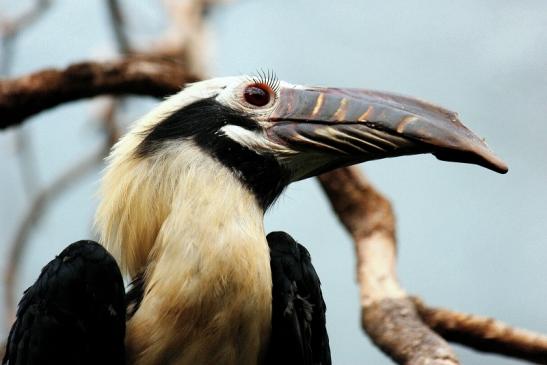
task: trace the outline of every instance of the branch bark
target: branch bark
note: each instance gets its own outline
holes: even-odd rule
[[[522,359],[541,364],[547,364],[547,336],[529,331],[512,327],[500,321],[491,318],[456,312],[447,309],[429,307],[419,298],[413,297],[412,299],[421,318],[427,325],[449,341],[462,344],[480,351],[491,352]]]
[[[64,103],[100,95],[118,95],[127,94],[163,97],[178,91],[185,83],[197,81],[198,77],[188,73],[181,65],[175,62],[156,58],[143,56],[128,58],[119,61],[107,62],[85,62],[71,65],[62,70],[54,69],[48,69],[15,79],[0,81],[0,129],[20,124],[23,120],[31,116]]]

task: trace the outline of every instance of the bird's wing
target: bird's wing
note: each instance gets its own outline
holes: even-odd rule
[[[10,332],[3,364],[16,365],[45,364],[68,365],[100,364],[119,365],[124,364],[125,308],[123,279],[115,260],[102,246],[92,241],[80,241],[70,245],[58,256],[44,267],[37,281],[26,290],[18,308],[16,320]]]
[[[325,319],[326,308],[322,295],[319,278],[312,264],[308,251],[285,232],[271,232],[267,237],[270,250],[273,287],[272,292],[273,299],[272,310],[272,329],[269,350],[267,356],[267,364],[331,365],[330,351]]]

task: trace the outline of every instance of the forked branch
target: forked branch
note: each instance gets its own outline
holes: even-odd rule
[[[396,274],[396,251],[395,220],[393,210],[389,201],[370,184],[356,166],[340,169],[320,176],[319,180],[329,199],[336,214],[353,238],[356,247],[358,277],[361,295],[362,325],[375,344],[399,364],[459,364],[458,360],[448,345],[440,336],[449,341],[456,342],[477,350],[501,354],[542,364],[547,364],[547,336],[513,328],[499,321],[482,317],[429,307],[417,298],[408,296],[399,285]]]

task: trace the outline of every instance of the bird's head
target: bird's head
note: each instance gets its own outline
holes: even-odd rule
[[[443,160],[474,163],[502,173],[507,172],[507,166],[489,150],[485,143],[462,124],[454,113],[424,101],[398,95],[367,90],[300,86],[267,77],[240,76],[214,79],[193,84],[166,103],[173,104],[173,110],[147,129],[148,133],[138,148],[138,155],[144,156],[162,151],[162,142],[189,139],[238,174],[258,196],[265,207],[277,196],[280,188],[293,181],[304,179],[335,168],[381,158],[422,153],[431,153]]]
[[[336,168],[370,160],[413,154],[430,153],[443,160],[473,163],[504,174],[508,167],[489,150],[485,143],[462,124],[454,113],[424,101],[388,93],[357,89],[314,87],[295,85],[268,77],[239,76],[212,79],[192,84],[165,101],[138,122],[130,132],[115,146],[106,178],[108,185],[123,184],[116,189],[128,200],[130,189],[154,189],[169,195],[169,187],[162,187],[163,181],[177,179],[167,174],[169,162],[185,151],[177,147],[190,144],[226,167],[253,193],[262,209],[268,207],[288,184]],[[149,178],[158,180],[155,187],[145,187],[141,178],[148,174],[154,174]],[[161,170],[144,167],[140,162],[153,159],[155,167],[161,166]],[[113,202],[103,200],[102,206],[114,210]],[[156,202],[150,202],[155,209],[169,209]]]

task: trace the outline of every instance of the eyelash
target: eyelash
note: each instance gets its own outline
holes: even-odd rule
[[[251,81],[258,85],[263,84],[268,86],[274,92],[274,96],[277,95],[280,86],[280,82],[275,73],[271,70],[263,71],[265,70],[258,70],[254,76],[252,76]]]

